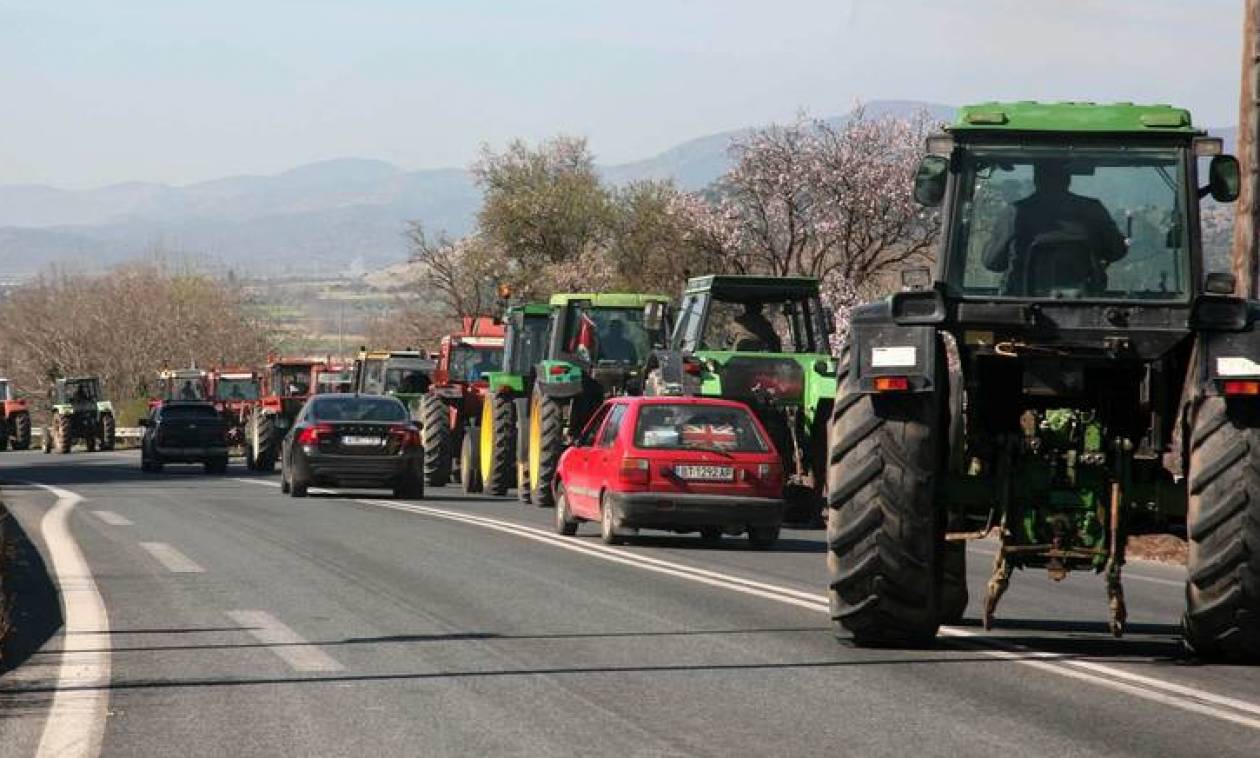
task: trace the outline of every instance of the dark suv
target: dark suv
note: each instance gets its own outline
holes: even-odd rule
[[[225,473],[228,463],[228,452],[225,422],[213,404],[208,402],[166,401],[155,407],[149,417],[140,419],[140,426],[144,427],[141,452],[141,468],[147,472],[160,472],[165,463],[202,463],[207,473]]]

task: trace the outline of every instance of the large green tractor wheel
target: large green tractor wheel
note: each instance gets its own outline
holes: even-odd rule
[[[29,413],[24,412],[20,412],[14,415],[12,427],[13,439],[13,448],[16,450],[26,450],[30,448],[32,436],[32,425]]]
[[[564,449],[564,419],[562,406],[557,399],[536,391],[531,399],[528,465],[532,501],[539,507],[554,507],[554,494],[552,488],[560,457]]]
[[[940,561],[943,545],[935,503],[936,480],[941,462],[938,438],[941,411],[938,393],[867,395],[860,393],[845,350],[842,354],[838,376],[839,390],[831,421],[828,483],[830,512],[827,531],[831,613],[838,626],[849,632],[858,645],[925,645],[935,638],[940,622]]]
[[[424,475],[427,484],[431,486],[444,486],[450,481],[452,464],[452,434],[449,418],[449,408],[442,398],[435,395],[424,395],[420,401],[420,411],[422,427],[422,441],[424,448]]]
[[[1203,397],[1196,402],[1190,435],[1189,500],[1187,523],[1189,542],[1187,608],[1183,621],[1185,641],[1200,657],[1250,661],[1260,658],[1260,409],[1250,403],[1233,404],[1223,397]]]
[[[484,400],[481,420],[479,462],[484,491],[496,496],[505,496],[515,480],[515,440],[516,436],[514,407],[511,395],[506,393],[489,393]]]
[[[54,435],[56,443],[57,451],[62,454],[66,454],[70,453],[73,445],[72,428],[72,419],[70,414],[64,413],[57,413],[53,420]]]
[[[100,449],[104,451],[109,451],[115,448],[116,423],[112,413],[105,413],[101,415],[101,424],[100,422],[101,434]]]
[[[274,417],[270,414],[256,411],[250,418],[249,429],[247,440],[248,444],[246,454],[252,457],[252,470],[267,472],[273,471],[278,457],[279,437],[275,428]]]

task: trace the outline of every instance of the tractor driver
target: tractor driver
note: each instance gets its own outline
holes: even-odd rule
[[[186,380],[180,390],[180,394],[181,400],[190,401],[197,400],[197,394],[190,380]]]
[[[988,270],[1007,274],[1002,291],[1006,294],[1031,294],[1051,283],[1039,283],[1026,287],[1022,280],[1028,275],[1028,253],[1033,244],[1058,239],[1086,248],[1090,258],[1085,266],[1077,265],[1077,270],[1068,274],[1079,281],[1078,286],[1097,291],[1104,290],[1106,285],[1105,267],[1127,253],[1127,242],[1104,205],[1097,199],[1074,194],[1069,191],[1071,175],[1067,162],[1062,160],[1043,160],[1034,164],[1033,176],[1035,191],[1030,195],[1013,203],[997,222],[982,256],[983,264]],[[1061,260],[1059,265],[1070,270],[1071,261]],[[1051,250],[1051,255],[1062,253]]]
[[[733,349],[737,351],[752,352],[782,352],[781,341],[774,328],[763,312],[763,303],[756,301],[744,302],[744,312],[734,319],[735,324],[731,340]]]
[[[78,404],[88,402],[90,399],[86,390],[86,387],[82,384],[77,385],[77,386],[73,396],[73,403]]]
[[[636,363],[638,359],[637,350],[634,345],[625,335],[625,323],[619,319],[611,319],[607,325],[607,331],[600,343],[600,356],[604,359],[624,363]]]

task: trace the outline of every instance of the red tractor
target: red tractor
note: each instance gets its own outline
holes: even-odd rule
[[[0,451],[10,446],[15,450],[25,450],[30,448],[32,429],[29,411],[26,400],[16,397],[8,380],[0,377],[0,425]]]
[[[245,429],[245,456],[247,469],[263,471],[273,471],[278,458],[282,439],[306,401],[314,393],[319,374],[326,368],[324,361],[318,359],[296,358],[274,358],[267,365],[262,376],[262,390],[260,400],[251,409]]]
[[[207,398],[214,403],[224,418],[229,448],[245,446],[245,431],[251,414],[260,401],[260,390],[261,378],[256,370],[239,367],[221,367],[209,371],[207,375]]]
[[[464,318],[462,332],[442,337],[429,391],[421,400],[420,410],[425,457],[426,482],[432,486],[442,486],[450,480],[454,464],[457,460],[466,429],[480,417],[488,385],[485,374],[502,370],[504,345],[504,326],[490,317]]]

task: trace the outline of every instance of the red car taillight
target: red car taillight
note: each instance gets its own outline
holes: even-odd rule
[[[390,426],[389,433],[399,440],[401,448],[417,447],[421,445],[421,438],[420,434],[416,428],[410,425],[404,424],[395,424]]]
[[[334,433],[333,426],[326,424],[316,424],[316,425],[304,428],[298,433],[297,442],[302,445],[317,445],[322,439],[326,439]]]
[[[646,485],[650,483],[650,463],[646,458],[622,458],[619,466],[618,477],[620,481],[627,484]]]

